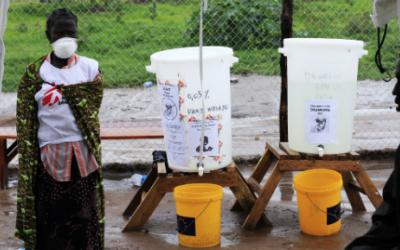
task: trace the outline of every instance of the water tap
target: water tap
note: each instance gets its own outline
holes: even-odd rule
[[[319,157],[323,157],[324,155],[324,146],[322,145],[318,145],[317,148]]]

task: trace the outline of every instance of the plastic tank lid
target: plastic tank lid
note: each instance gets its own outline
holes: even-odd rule
[[[180,62],[199,61],[199,47],[189,47],[185,48],[179,48],[161,51],[155,53],[151,55],[151,61],[158,63],[165,63]],[[203,49],[203,60],[214,60],[229,57],[233,57],[233,51],[231,48],[219,46],[204,46]]]
[[[352,47],[363,48],[365,42],[358,40],[334,39],[320,38],[286,38],[288,39],[284,39],[284,47],[294,45],[325,46],[341,46]]]

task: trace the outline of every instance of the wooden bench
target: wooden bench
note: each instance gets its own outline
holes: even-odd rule
[[[119,122],[106,124],[101,126],[101,134],[100,136],[102,140],[124,140],[147,139],[158,139],[163,138],[163,133],[159,122],[147,121],[145,122],[129,122],[123,123]],[[8,185],[8,165],[18,153],[16,139],[17,136],[15,127],[0,127],[0,190],[5,189]],[[11,145],[8,146],[8,141],[12,141]]]

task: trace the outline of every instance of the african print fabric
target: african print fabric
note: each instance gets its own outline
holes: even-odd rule
[[[37,171],[41,165],[40,151],[38,142],[37,133],[39,125],[37,118],[37,104],[34,98],[35,93],[41,88],[43,82],[38,73],[41,65],[45,59],[45,56],[28,66],[22,78],[18,89],[17,100],[17,136],[19,160],[19,169],[17,205],[16,236],[24,241],[26,250],[35,250],[37,242],[37,217],[35,212],[36,198],[34,191],[36,187],[37,177]],[[101,157],[100,128],[98,116],[103,94],[102,79],[100,75],[94,82],[65,86],[59,86],[69,105],[75,118],[84,140],[90,151],[95,157],[98,164],[101,166]],[[103,249],[104,235],[104,198],[101,167],[99,168],[96,180],[96,210],[100,225],[99,232],[102,244],[99,249]]]

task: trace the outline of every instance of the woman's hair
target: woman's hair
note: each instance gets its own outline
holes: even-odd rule
[[[52,26],[59,20],[61,19],[68,20],[73,20],[77,27],[78,21],[77,16],[73,13],[65,8],[62,8],[54,10],[49,16],[48,15],[46,26],[46,30],[49,31],[50,31]]]

